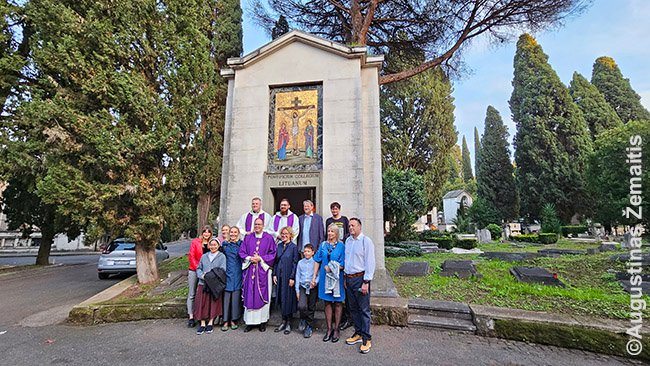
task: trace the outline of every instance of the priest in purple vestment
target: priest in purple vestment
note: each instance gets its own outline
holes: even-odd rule
[[[243,286],[242,293],[244,308],[244,314],[243,318],[246,325],[245,332],[250,331],[254,325],[259,325],[259,330],[263,333],[266,329],[266,322],[268,321],[270,313],[270,301],[272,285],[271,282],[272,278],[271,274],[276,254],[276,245],[273,236],[263,231],[264,229],[264,221],[258,217],[254,222],[254,232],[250,234],[246,235],[240,248],[239,255],[243,261]]]

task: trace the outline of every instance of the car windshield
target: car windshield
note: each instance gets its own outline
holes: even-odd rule
[[[135,243],[121,242],[114,242],[107,248],[107,252],[120,251],[128,251],[126,250],[134,251],[135,249]]]

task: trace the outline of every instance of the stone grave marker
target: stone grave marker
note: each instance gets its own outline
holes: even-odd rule
[[[585,250],[563,249],[543,249],[538,251],[538,252],[541,256],[552,257],[557,257],[563,255],[582,255],[587,254],[587,250]]]
[[[430,272],[430,267],[428,262],[403,262],[396,271],[395,274],[399,276],[427,276]]]
[[[598,248],[600,252],[611,251],[613,251],[617,250],[618,244],[619,243],[613,242],[603,242]]]
[[[631,258],[629,253],[624,253],[620,254],[617,254],[610,257],[609,260],[612,261],[628,262]],[[650,253],[642,253],[640,256],[640,260],[635,257],[633,261],[634,262],[641,262],[642,266],[646,266],[650,265]]]
[[[537,283],[547,285],[552,285],[556,286],[565,287],[565,285],[557,278],[557,274],[552,273],[545,269],[546,268],[527,266],[515,266],[510,269],[511,274],[520,282],[529,283]]]
[[[479,255],[479,256],[484,258],[491,259],[501,260],[509,262],[518,262],[531,260],[536,258],[540,256],[540,253],[526,252],[485,252]]]
[[[631,240],[632,236],[630,231],[629,231],[625,233],[623,237],[624,238],[622,243],[621,244],[623,248],[630,248],[631,246]]]
[[[441,276],[446,277],[452,277],[456,276],[460,278],[465,278],[474,277],[481,278],[482,274],[477,271],[473,261],[471,260],[445,260],[442,264],[442,270],[440,273]]]
[[[490,231],[486,229],[476,230],[476,236],[478,240],[478,243],[482,244],[485,243],[490,243],[492,240]]]

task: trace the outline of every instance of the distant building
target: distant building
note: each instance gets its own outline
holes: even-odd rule
[[[461,189],[448,192],[443,196],[443,218],[441,227],[439,229],[442,231],[451,231],[455,226],[453,222],[456,219],[458,210],[462,205],[466,208],[471,207],[473,200],[470,194],[466,191]]]

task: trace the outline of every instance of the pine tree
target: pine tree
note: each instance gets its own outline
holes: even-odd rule
[[[569,87],[569,91],[574,101],[581,110],[589,127],[593,140],[597,134],[604,131],[621,125],[622,123],[620,119],[616,113],[608,103],[598,89],[579,73],[574,72],[572,80]]]
[[[384,168],[391,167],[400,170],[412,169],[424,178],[429,205],[434,205],[439,201],[443,193],[441,191],[449,172],[449,166],[446,162],[457,138],[454,126],[454,108],[451,83],[445,74],[441,69],[433,69],[418,75],[410,79],[388,85],[381,88],[382,150]],[[389,55],[387,59],[389,68],[402,61],[397,59],[396,55]]]
[[[472,172],[471,161],[470,153],[468,148],[465,136],[463,134],[462,141],[462,161],[463,177],[465,184],[475,178],[474,177]]]
[[[479,158],[481,150],[481,141],[479,135],[479,133],[477,127],[474,127],[474,147],[475,151],[474,168],[475,176],[477,177],[478,176],[479,168]]]
[[[136,239],[137,272],[140,283],[150,283],[159,280],[154,249],[159,239],[171,206],[188,187],[188,181],[199,178],[202,174],[194,170],[197,155],[194,150],[218,151],[219,137],[218,125],[225,96],[225,86],[218,87],[220,65],[224,65],[226,56],[221,51],[227,44],[229,29],[238,29],[235,21],[232,28],[217,21],[225,14],[235,14],[234,18],[241,19],[238,2],[167,0],[157,3],[144,0],[117,0],[110,3],[51,0],[31,0],[25,10],[34,29],[30,41],[33,67],[38,71],[38,80],[29,88],[29,96],[2,126],[3,144],[11,144],[10,158],[17,162],[24,156],[37,162],[41,170],[35,177],[35,194],[47,205],[56,206],[56,212],[70,218],[80,226],[107,233],[119,233]],[[213,146],[201,139],[203,132],[215,141]],[[17,140],[6,136],[22,136]],[[232,39],[242,39],[235,34]]]
[[[572,100],[568,91],[548,62],[548,58],[534,38],[524,33],[518,40],[514,64],[513,92],[509,102],[513,118],[517,128],[515,139],[516,183],[519,190],[522,214],[532,219],[538,219],[544,203],[554,203],[561,218],[567,223],[575,213],[581,213],[587,210],[588,201],[584,178],[586,158],[591,150],[591,141],[588,128],[580,110]]]
[[[192,145],[192,151],[191,164],[195,173],[195,179],[190,188],[197,196],[197,231],[210,222],[210,214],[216,217],[215,209],[220,197],[221,176],[223,149],[223,141],[227,92],[227,81],[220,75],[219,70],[226,66],[227,58],[240,56],[243,49],[242,11],[238,0],[227,0],[217,1],[213,0],[200,6],[207,12],[214,8],[212,17],[209,13],[192,21],[199,24],[202,31],[202,36],[209,41],[208,47],[197,61],[206,65],[193,64],[195,72],[202,70],[200,75],[206,79],[207,87],[197,96],[201,96],[200,102],[196,106],[200,124],[196,136],[196,143]]]
[[[514,176],[514,169],[510,159],[508,136],[508,131],[498,111],[493,106],[488,106],[486,114],[484,130],[481,142],[481,151],[477,173],[477,190],[478,196],[484,199],[498,211],[501,220],[511,220],[516,218],[518,214],[518,199]]]
[[[605,99],[616,112],[623,123],[626,123],[631,120],[650,120],[650,112],[641,105],[640,101],[640,97],[632,88],[629,79],[624,78],[616,62],[611,57],[603,56],[597,58],[593,66],[591,83],[603,94]]]

